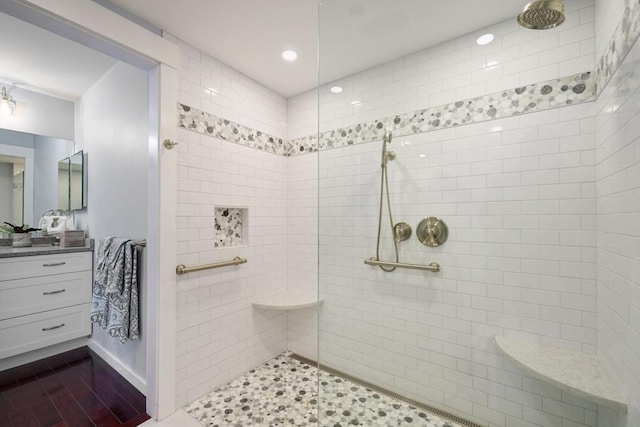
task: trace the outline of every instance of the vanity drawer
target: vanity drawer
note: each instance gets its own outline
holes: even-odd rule
[[[30,278],[31,277],[45,276],[66,273],[92,270],[92,252],[79,252],[77,253],[71,253],[51,255],[26,256],[22,257],[0,259],[0,281]]]
[[[0,282],[0,320],[81,304],[91,302],[92,280],[92,271],[87,271],[78,272],[4,281]]]
[[[80,337],[90,335],[91,331],[90,314],[90,304],[83,304],[59,309],[41,313],[4,320],[0,320],[0,358],[5,358]]]

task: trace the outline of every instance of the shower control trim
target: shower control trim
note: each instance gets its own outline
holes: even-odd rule
[[[418,239],[423,245],[431,247],[437,247],[442,245],[448,239],[448,228],[445,222],[441,219],[437,217],[427,217],[420,221],[416,230],[416,235]]]

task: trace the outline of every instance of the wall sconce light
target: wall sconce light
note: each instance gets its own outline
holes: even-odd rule
[[[16,106],[16,102],[12,99],[11,95],[7,94],[6,87],[2,87],[2,91],[0,97],[0,112],[3,115],[8,115],[13,117],[15,114]]]

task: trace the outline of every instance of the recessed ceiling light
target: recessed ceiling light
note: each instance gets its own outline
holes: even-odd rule
[[[341,93],[343,91],[342,87],[336,86],[332,87],[331,86],[330,91],[333,93]]]
[[[288,61],[293,61],[297,59],[298,55],[295,51],[291,50],[286,50],[282,52],[282,58]]]
[[[478,45],[485,45],[491,43],[494,39],[494,35],[490,33],[488,33],[478,37],[477,41],[476,41]]]

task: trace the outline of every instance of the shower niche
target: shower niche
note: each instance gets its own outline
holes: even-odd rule
[[[248,209],[235,207],[216,207],[214,217],[214,248],[222,248],[244,246],[248,245]]]

